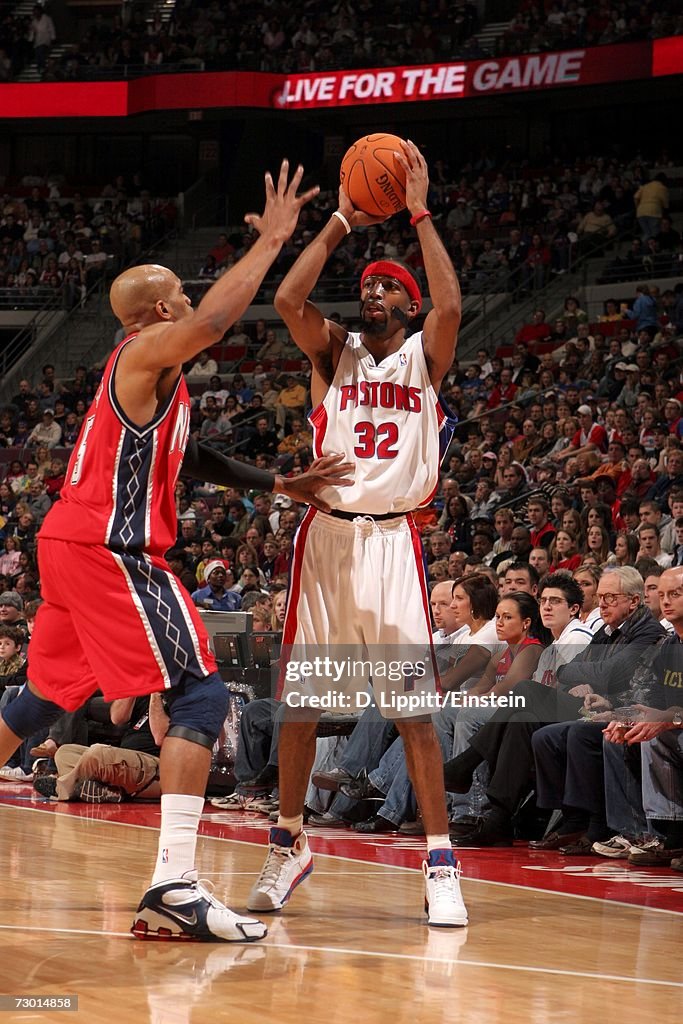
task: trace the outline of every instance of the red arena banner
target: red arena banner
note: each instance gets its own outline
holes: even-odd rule
[[[650,77],[652,61],[650,42],[551,53],[508,57],[472,62],[296,75],[287,77],[277,101],[283,109],[303,109],[368,104],[399,103],[470,98],[485,95],[505,95],[513,92],[596,84]]]
[[[683,73],[683,37],[678,36],[655,40],[653,46],[652,73],[653,77],[679,75]]]
[[[503,96],[519,92],[592,85],[683,73],[683,37],[542,54],[504,57],[471,62],[325,72],[289,76],[254,72],[214,72],[149,76],[128,81],[0,85],[0,118],[121,117],[156,110],[225,108],[249,108],[299,110],[363,105],[400,104],[440,100],[458,100],[483,96]]]

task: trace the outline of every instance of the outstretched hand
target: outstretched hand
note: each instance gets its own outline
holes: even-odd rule
[[[262,214],[250,213],[245,216],[245,222],[256,229],[262,237],[270,238],[282,244],[291,237],[296,227],[300,211],[305,204],[318,194],[319,189],[317,185],[297,197],[297,190],[301,182],[304,171],[303,166],[299,164],[288,185],[289,161],[283,158],[276,189],[271,173],[266,171],[265,178],[266,204]]]
[[[326,486],[346,487],[353,486],[354,480],[348,475],[354,470],[354,463],[343,461],[344,457],[341,453],[322,457],[314,461],[306,472],[297,477],[281,479],[281,491],[296,501],[307,503],[324,512],[330,512],[330,507],[325,501],[318,497],[319,492]]]

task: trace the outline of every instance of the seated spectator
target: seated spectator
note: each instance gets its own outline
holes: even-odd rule
[[[660,532],[658,526],[648,523],[643,523],[638,531],[639,549],[637,558],[644,557],[654,559],[661,567],[665,569],[670,567],[672,563],[672,555],[667,554],[661,550],[660,541]]]
[[[30,446],[47,445],[48,448],[54,448],[58,446],[61,440],[62,434],[61,426],[54,421],[54,410],[50,408],[46,408],[43,413],[40,421],[33,429],[29,435],[28,442]]]
[[[589,405],[580,405],[578,411],[580,427],[573,436],[567,448],[557,452],[551,457],[556,461],[563,461],[584,452],[605,452],[607,448],[607,434],[603,427],[593,421],[593,412]]]
[[[191,367],[185,376],[192,378],[195,377],[204,376],[208,377],[217,374],[218,370],[218,366],[215,360],[211,358],[208,351],[206,350],[200,352],[195,363]]]
[[[545,311],[542,309],[536,309],[533,314],[531,323],[523,325],[516,334],[515,339],[516,344],[528,346],[538,342],[545,342],[549,340],[551,335],[551,329],[545,320]]]
[[[0,697],[9,686],[20,687],[26,682],[26,658],[21,651],[26,639],[26,634],[21,628],[3,623],[0,627]]]
[[[275,404],[277,427],[284,429],[287,419],[293,416],[299,417],[303,416],[306,402],[306,390],[293,375],[287,375],[286,384],[277,397]]]
[[[508,404],[514,401],[518,389],[516,385],[512,383],[512,369],[505,367],[500,371],[500,382],[493,387],[487,403],[487,409],[496,409],[501,405]]]
[[[232,591],[227,590],[225,585],[227,577],[225,564],[218,560],[208,561],[204,571],[206,585],[193,592],[191,596],[195,605],[215,611],[235,611],[241,607],[241,599],[240,595]]]
[[[160,799],[159,761],[160,747],[169,725],[162,694],[155,693],[148,697],[128,698],[113,701],[110,707],[110,715],[113,725],[128,725],[119,746],[98,743],[88,747],[77,744],[63,744],[53,754],[58,774],[36,776],[33,787],[43,796],[63,801],[76,800],[91,803],[118,803],[131,798]]]
[[[264,362],[269,361],[275,361],[282,358],[286,353],[286,348],[284,343],[278,339],[275,330],[269,328],[265,332],[265,340],[258,348],[256,352],[256,358],[260,361]]]

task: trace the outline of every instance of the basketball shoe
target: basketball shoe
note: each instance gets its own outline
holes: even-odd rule
[[[182,877],[151,886],[144,895],[138,907],[131,931],[135,937],[142,939],[213,941],[227,941],[249,942],[263,938],[267,933],[267,927],[256,919],[237,915],[216,899],[208,888],[205,880],[199,881],[196,871],[185,873]]]
[[[271,912],[279,910],[287,903],[296,887],[304,881],[313,870],[313,862],[305,831],[295,838],[285,829],[275,827],[270,829],[270,842],[269,851],[260,876],[252,888],[247,901],[247,909],[251,911],[264,912]]]
[[[461,866],[454,856],[452,850],[431,850],[428,860],[423,861],[423,870],[425,878],[425,909],[428,915],[428,925],[443,927],[462,927],[468,924],[467,911],[461,894],[459,880],[461,873]]]

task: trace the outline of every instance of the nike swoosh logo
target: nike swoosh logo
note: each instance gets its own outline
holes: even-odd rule
[[[192,926],[197,925],[198,921],[196,910],[192,909],[191,917],[176,908],[172,908],[164,904],[164,908],[165,912],[175,919]]]

